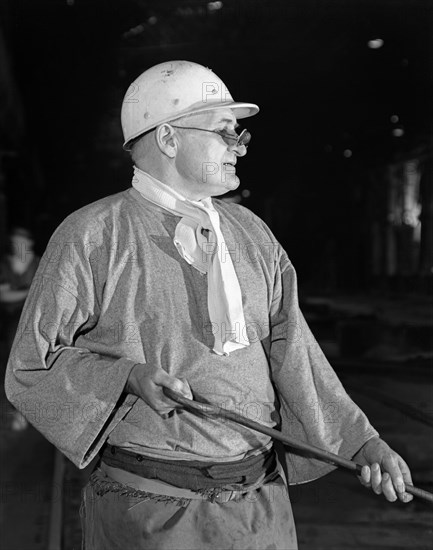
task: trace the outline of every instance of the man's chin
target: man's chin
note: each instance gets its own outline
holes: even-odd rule
[[[224,181],[212,186],[213,188],[210,196],[219,196],[235,190],[239,187],[240,181],[238,177],[234,175]]]
[[[237,175],[233,175],[233,176],[228,177],[225,183],[226,188],[228,191],[232,191],[238,188],[240,184],[240,180],[238,176]]]

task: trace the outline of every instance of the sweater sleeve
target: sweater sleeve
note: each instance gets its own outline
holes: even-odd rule
[[[311,332],[299,308],[295,270],[283,250],[281,252],[276,271],[273,300],[271,307],[271,338],[270,359],[272,375],[280,402],[281,429],[282,433],[350,459],[368,439],[378,434],[359,407],[349,397]],[[295,484],[310,481],[329,473],[335,466],[307,456],[302,456],[295,451],[286,453],[286,460],[289,476],[289,484]]]
[[[88,253],[90,247],[77,245],[77,240],[67,254],[64,247],[59,249],[58,242],[67,243],[68,226],[54,235],[42,259],[27,298],[7,366],[5,386],[7,397],[37,429],[78,467],[83,468],[91,462],[110,433],[132,407],[138,398],[122,393],[131,369],[137,362],[124,357],[100,354],[77,345],[77,339],[97,325],[99,316],[99,306],[102,283],[100,279],[101,265],[92,264],[92,255]]]

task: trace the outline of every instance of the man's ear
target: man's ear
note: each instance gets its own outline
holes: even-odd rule
[[[177,141],[174,135],[174,131],[173,127],[166,123],[157,127],[155,134],[157,144],[162,153],[171,158],[175,158],[177,151]]]

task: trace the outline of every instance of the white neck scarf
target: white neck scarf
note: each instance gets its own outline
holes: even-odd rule
[[[181,257],[199,271],[208,274],[208,310],[215,341],[213,351],[220,355],[228,355],[232,352],[250,345],[246,332],[246,324],[243,311],[240,285],[220,227],[219,214],[214,208],[210,197],[199,201],[190,201],[165,184],[134,166],[134,176],[131,184],[145,199],[182,218],[176,228],[173,241]],[[208,233],[207,239],[204,235],[205,229]]]

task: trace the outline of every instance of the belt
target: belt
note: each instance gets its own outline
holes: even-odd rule
[[[222,463],[199,461],[157,459],[106,444],[101,457],[106,466],[126,471],[142,478],[164,482],[169,485],[188,490],[204,492],[217,489],[243,490],[245,486],[252,486],[261,479],[275,473],[277,467],[275,451],[271,449],[265,449],[259,454],[240,460]]]

